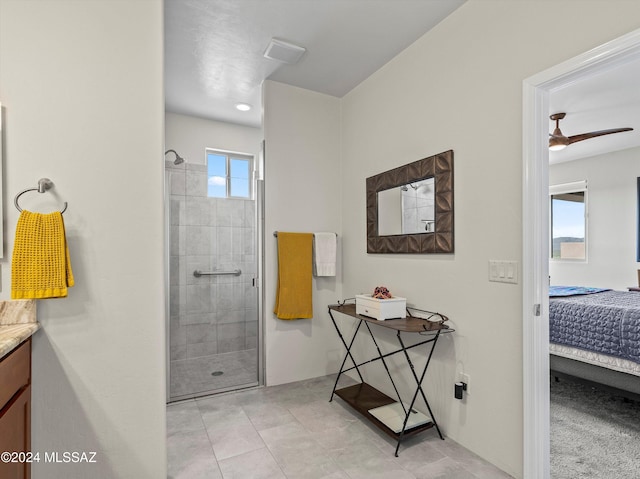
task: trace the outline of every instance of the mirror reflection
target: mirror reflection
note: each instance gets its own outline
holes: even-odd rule
[[[390,235],[427,233],[435,231],[435,192],[434,177],[413,182],[397,187],[378,192],[378,234],[384,236]]]

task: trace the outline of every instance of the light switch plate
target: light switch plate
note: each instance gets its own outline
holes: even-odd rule
[[[489,260],[489,281],[496,282],[510,283],[517,284],[518,282],[518,261],[496,260]]]

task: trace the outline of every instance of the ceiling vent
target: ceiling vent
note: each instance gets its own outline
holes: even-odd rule
[[[284,63],[293,64],[297,63],[304,53],[305,53],[306,49],[297,45],[281,40],[272,38],[264,54],[264,57],[282,62]]]

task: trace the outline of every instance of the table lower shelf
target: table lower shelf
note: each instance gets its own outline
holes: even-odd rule
[[[359,383],[335,391],[335,394],[343,400],[367,419],[391,437],[397,439],[402,435],[405,437],[414,435],[434,427],[434,423],[430,421],[406,430],[402,433],[397,433],[370,413],[369,410],[398,402],[366,383]]]

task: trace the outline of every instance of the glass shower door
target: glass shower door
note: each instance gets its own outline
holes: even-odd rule
[[[177,165],[166,161],[168,199],[169,249],[169,369],[168,401],[172,401],[257,385],[259,381],[258,366],[259,351],[258,302],[258,290],[255,286],[258,262],[257,195],[247,199],[207,197],[208,174],[207,166],[187,163]]]

